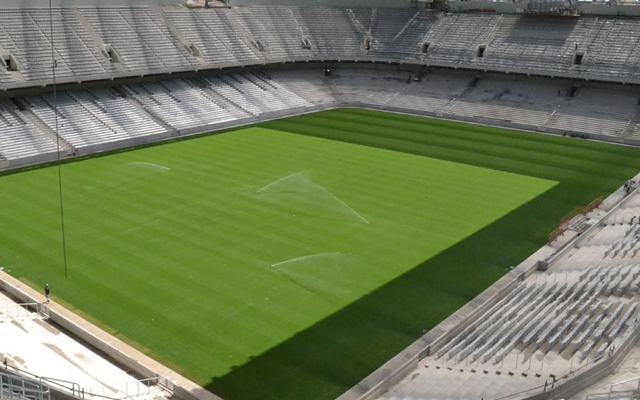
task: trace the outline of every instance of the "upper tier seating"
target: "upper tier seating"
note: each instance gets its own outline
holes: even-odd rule
[[[416,58],[421,50],[421,46],[425,37],[437,21],[439,13],[435,12],[426,12],[411,10],[398,10],[392,13],[388,13],[381,11],[375,13],[372,24],[371,33],[373,39],[371,49],[368,53],[371,56],[378,56],[388,58]]]
[[[189,68],[198,64],[194,56],[188,52],[169,29],[158,11],[153,8],[85,8],[81,9],[82,16],[90,25],[105,45],[111,46],[119,58],[119,62],[127,69],[133,71],[151,71],[159,69],[168,69],[166,70]]]
[[[190,45],[195,45],[201,56],[207,63],[216,64],[238,64],[258,60],[263,57],[258,55],[259,51],[252,45],[244,32],[240,29],[240,25],[233,23],[231,13],[217,10],[199,11],[172,11],[164,11],[165,18],[177,28]]]
[[[425,60],[453,64],[461,64],[470,63],[475,56],[475,52],[479,44],[486,42],[498,23],[500,17],[495,15],[455,14],[442,16],[425,37],[425,42],[430,43],[428,53],[422,56]]]
[[[0,10],[5,22],[0,27],[0,67],[8,63],[10,68],[0,68],[0,88],[21,87],[51,82],[53,78],[51,44],[55,46],[56,77],[66,82],[140,75],[297,61],[352,60],[389,60],[427,64],[431,66],[452,66],[473,69],[520,72],[529,74],[626,81],[640,80],[640,49],[636,44],[640,39],[640,21],[618,17],[570,17],[494,14],[486,13],[445,13],[426,10],[264,6],[191,10],[179,7],[166,8],[154,7],[53,9],[53,38],[48,9]]]
[[[0,17],[4,21],[0,26],[0,46],[8,53],[14,57],[19,71],[26,80],[51,79],[53,75],[52,64],[52,58],[51,19],[53,22],[53,42],[55,49],[56,70],[56,78],[106,74],[114,71],[108,60],[99,53],[96,44],[73,11],[69,9],[53,9],[51,18],[48,10],[39,9],[29,10],[0,10]],[[4,70],[0,75],[0,83],[8,82],[12,80]]]
[[[347,10],[327,8],[292,7],[292,11],[299,25],[303,35],[311,41],[312,48],[316,55],[329,59],[347,59],[364,56],[364,49],[365,30],[369,28],[371,16],[371,10]]]
[[[271,58],[281,60],[309,57],[313,54],[310,50],[303,48],[302,43],[303,38],[290,9],[279,7],[255,6],[239,8],[233,15],[237,20],[251,35],[253,39],[260,42],[265,46],[265,50]]]
[[[553,18],[533,16],[527,16],[503,15],[488,45],[483,57],[477,60],[479,65],[500,67],[510,69],[543,70],[563,72],[568,71],[571,66],[573,57],[576,51],[581,48],[590,29],[594,24],[596,18]]]
[[[640,57],[640,46],[637,45],[640,40],[640,21],[634,19],[616,18],[604,18],[600,17],[594,25],[593,30],[587,38],[590,42],[581,65],[575,68],[582,73],[602,76],[617,77],[640,78],[640,66],[637,61]]]

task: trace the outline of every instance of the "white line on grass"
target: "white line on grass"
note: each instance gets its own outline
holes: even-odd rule
[[[293,176],[300,174],[302,172],[297,172],[277,180],[257,190],[256,193],[260,193],[261,191],[265,190],[270,187]]]
[[[272,264],[271,267],[274,267],[293,262],[306,260],[306,259],[325,256],[334,255],[340,255],[343,253],[339,252],[326,252],[324,253],[314,254],[283,261],[278,263]]]
[[[134,162],[131,164],[138,164],[151,166],[157,168],[164,170],[170,170],[170,168],[155,164],[143,162]]]

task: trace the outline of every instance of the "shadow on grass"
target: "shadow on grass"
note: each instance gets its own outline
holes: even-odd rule
[[[576,188],[561,184],[445,251],[304,331],[298,333],[291,338],[222,377],[214,377],[206,389],[228,400],[273,399],[334,399],[350,388],[436,325],[476,296],[507,272],[508,266],[518,264],[546,243],[547,233],[556,228],[560,218],[580,202],[580,197],[592,198],[592,193],[578,195]]]

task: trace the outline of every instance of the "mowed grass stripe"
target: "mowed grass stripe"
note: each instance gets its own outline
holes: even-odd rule
[[[471,130],[468,125],[446,121],[437,121],[427,124],[417,121],[406,120],[412,117],[394,114],[389,122],[372,113],[360,110],[332,111],[332,115],[319,114],[271,122],[265,126],[277,129],[324,137],[352,142],[420,154],[462,162],[470,162],[476,165],[522,173],[528,172],[547,179],[570,177],[568,172],[577,172],[611,178],[612,169],[621,167],[625,169],[625,163],[634,162],[632,150],[621,148],[617,154],[613,154],[609,151],[599,151],[593,147],[594,143],[564,138],[541,136],[541,141],[531,147],[531,140],[526,137],[527,133],[494,129],[477,126],[475,131]],[[531,165],[544,166],[531,172]],[[599,163],[606,163],[609,168],[600,168]],[[585,157],[597,163],[584,163]],[[344,119],[352,122],[345,124]],[[631,168],[627,173],[633,173]]]
[[[617,159],[623,160],[627,157],[633,157],[633,150],[625,151],[616,150],[615,147],[602,148],[597,144],[579,140],[575,142],[564,140],[559,140],[554,136],[533,137],[528,133],[469,124],[459,123],[443,120],[430,120],[428,125],[432,128],[437,128],[430,135],[452,137],[465,140],[471,139],[475,142],[481,143],[498,144],[502,147],[509,147],[521,151],[526,143],[535,145],[536,148],[542,150],[542,155],[551,153],[572,156],[584,156],[600,158],[615,155]],[[385,125],[398,124],[402,128],[421,126],[424,128],[424,124],[419,121],[407,116],[398,114],[373,114],[366,110],[341,110],[339,116],[331,116],[339,120],[366,117],[368,122],[374,121]],[[622,161],[619,165],[625,165]]]
[[[56,176],[45,169],[0,178],[0,191],[32,193],[45,184],[47,196],[28,195],[28,201],[11,201],[16,217],[2,219],[16,231],[0,232],[0,255],[9,254],[4,237],[18,237],[27,245],[1,261],[15,275],[34,283],[51,282],[55,296],[108,327],[114,333],[204,385],[275,347],[424,261],[554,186],[553,182],[349,144],[256,128],[63,165],[70,279],[65,282],[58,259],[41,255],[59,255]],[[453,291],[444,304],[459,305],[464,299]],[[49,227],[45,235],[33,234],[43,226]],[[50,210],[39,214],[30,212],[37,209]]]
[[[208,388],[228,399],[334,399],[422,335],[423,330],[431,328],[474,297],[504,273],[507,266],[516,265],[543,245],[560,219],[578,205],[585,205],[600,195],[611,193],[640,170],[640,152],[636,149],[542,135],[362,110],[337,110],[267,123],[262,126],[301,134],[389,149],[560,181],[559,185],[472,236],[432,258],[372,293],[223,377],[214,379]],[[247,382],[264,382],[264,385],[247,385]]]
[[[421,141],[412,142],[396,136],[370,134],[377,131],[373,128],[368,130],[356,131],[342,131],[341,125],[337,125],[333,128],[328,128],[317,121],[318,127],[301,120],[293,122],[286,121],[286,125],[273,124],[266,127],[286,131],[297,132],[312,136],[345,141],[352,143],[377,147],[414,154],[434,157],[438,156],[450,161],[463,162],[471,162],[488,168],[524,172],[531,171],[532,166],[538,166],[536,176],[572,177],[566,168],[532,162],[513,156],[514,152],[496,153],[494,148],[490,149],[496,154],[480,153],[474,149],[472,141],[455,146],[455,139],[450,140],[429,142]],[[395,128],[389,128],[389,132],[397,132]]]

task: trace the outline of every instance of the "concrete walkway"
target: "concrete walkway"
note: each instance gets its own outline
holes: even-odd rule
[[[590,394],[609,392],[611,385],[620,382],[633,378],[640,377],[640,343],[637,343],[628,354],[622,363],[615,372],[587,389],[570,398],[570,400],[584,400]],[[637,381],[617,386],[613,390],[629,390],[637,388],[639,381]]]
[[[217,396],[134,348],[58,304],[53,301],[49,306],[49,316],[52,321],[73,334],[76,337],[89,343],[118,363],[136,371],[139,375],[147,377],[165,377],[173,389],[174,395],[179,398],[198,400],[222,400]],[[35,290],[4,272],[0,270],[0,289],[23,302],[37,302],[41,303],[45,301],[44,297],[40,292]]]
[[[144,394],[142,397],[151,399],[166,398],[165,393],[155,389],[149,390],[146,386],[140,387],[135,378],[113,364],[91,349],[72,338],[48,322],[46,317],[18,306],[12,300],[0,291],[0,360],[6,361],[8,365],[41,377],[53,378],[75,383],[86,392],[114,398],[122,398]],[[8,371],[16,371],[10,367]]]

